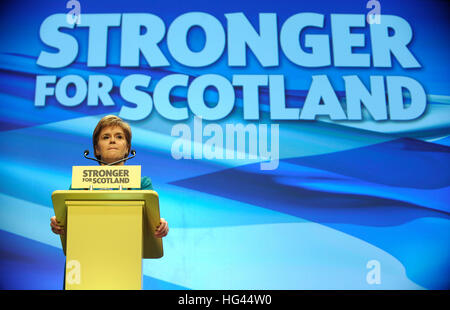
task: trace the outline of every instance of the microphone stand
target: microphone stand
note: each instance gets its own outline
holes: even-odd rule
[[[84,152],[84,157],[87,159],[93,160],[99,162],[97,163],[103,164],[107,166],[109,166],[114,165],[123,161],[125,161],[133,158],[136,156],[136,152],[135,150],[131,150],[131,152],[132,156],[116,161],[112,163],[107,163],[101,160],[99,160],[95,158],[88,157],[86,156],[90,153],[88,152],[90,151],[86,150]]]
[[[89,153],[89,151],[87,150],[84,151],[84,156],[86,159],[93,160],[101,164],[108,165],[107,163],[102,161],[95,158],[87,157],[87,156]]]
[[[112,163],[107,164],[107,166],[109,166],[114,165],[123,161],[124,161],[134,158],[136,156],[136,152],[135,150],[131,150],[131,152],[129,152],[133,155],[132,156],[125,158],[122,159]]]

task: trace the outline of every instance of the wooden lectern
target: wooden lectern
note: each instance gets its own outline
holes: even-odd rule
[[[159,258],[163,256],[162,239],[154,237],[154,233],[160,221],[158,193],[151,190],[68,190],[53,192],[52,199],[56,218],[65,229],[66,235],[60,235],[63,250],[66,257],[66,267],[65,288],[70,290],[79,289],[128,289],[137,290],[142,289],[142,258]]]

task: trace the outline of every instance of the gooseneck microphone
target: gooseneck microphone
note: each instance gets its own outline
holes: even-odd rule
[[[109,166],[114,165],[121,162],[134,158],[136,156],[136,152],[134,149],[129,152],[133,155],[132,156],[125,158],[122,159],[112,163],[106,164]]]
[[[89,156],[89,150],[85,150],[84,152],[84,156],[87,160],[88,159],[96,161],[101,164],[108,165],[108,164],[102,161],[95,158],[87,157],[88,154]]]
[[[111,163],[107,163],[101,160],[99,160],[95,158],[87,157],[87,156],[89,153],[89,151],[87,150],[84,151],[84,157],[87,159],[93,160],[99,162],[97,163],[103,164],[109,166],[114,165],[121,162],[134,158],[136,156],[136,152],[134,149],[129,152],[133,155],[132,156],[125,158],[122,159]]]

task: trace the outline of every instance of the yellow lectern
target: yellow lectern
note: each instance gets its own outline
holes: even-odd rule
[[[79,289],[87,290],[96,289],[127,289],[138,290],[142,288],[142,258],[159,258],[163,256],[162,239],[154,237],[154,233],[160,222],[159,205],[159,199],[157,193],[151,190],[69,190],[53,192],[52,197],[56,218],[65,229],[66,235],[60,235],[63,250],[66,256],[66,277],[65,288],[70,290]]]

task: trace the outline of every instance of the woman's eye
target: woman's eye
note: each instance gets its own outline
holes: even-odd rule
[[[123,137],[120,135],[117,136],[118,139],[122,139]]]
[[[103,136],[104,141],[105,140],[109,138],[109,136]]]

